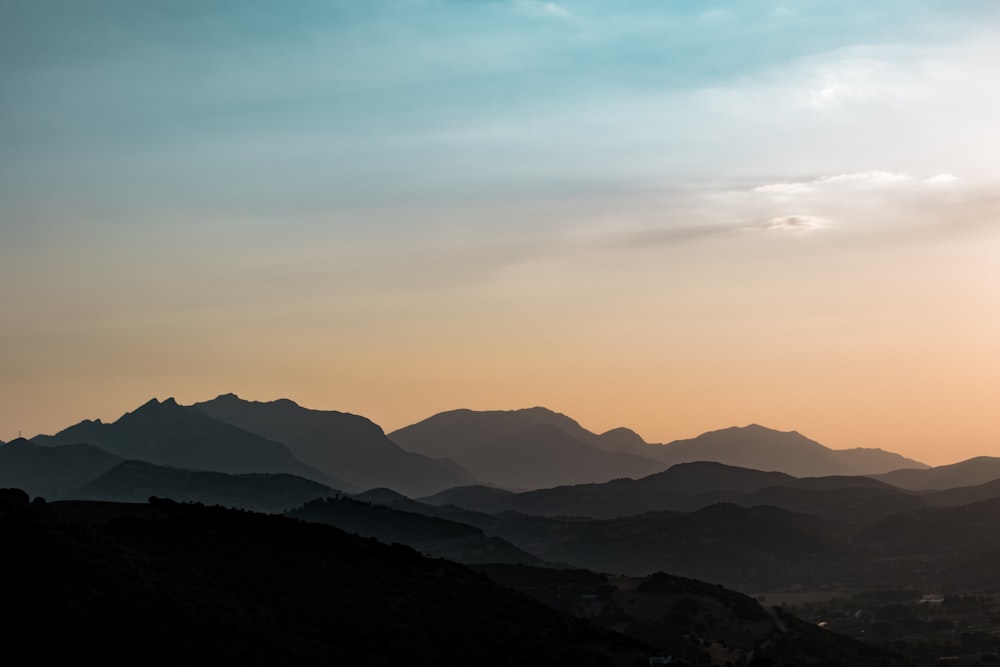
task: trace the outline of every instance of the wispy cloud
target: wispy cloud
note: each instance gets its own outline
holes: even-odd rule
[[[765,223],[765,227],[770,230],[783,231],[803,232],[822,228],[828,226],[828,221],[822,218],[816,216],[802,215],[792,215],[772,218]]]

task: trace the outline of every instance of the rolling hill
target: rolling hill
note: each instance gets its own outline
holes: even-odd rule
[[[234,474],[176,469],[140,461],[126,461],[79,488],[64,494],[63,499],[95,500],[134,503],[144,503],[152,496],[171,499],[178,502],[196,502],[268,513],[280,513],[300,506],[313,499],[339,495],[339,491],[322,484],[289,474],[248,473]]]
[[[876,478],[899,487],[914,490],[937,490],[980,485],[1000,478],[1000,458],[982,456],[952,464],[929,468],[917,468],[907,467],[875,476]]]
[[[120,463],[121,459],[96,447],[84,444],[69,444],[57,446],[42,446],[22,438],[0,445],[0,487],[22,488],[33,496],[40,496],[51,499],[79,486],[104,473]]]

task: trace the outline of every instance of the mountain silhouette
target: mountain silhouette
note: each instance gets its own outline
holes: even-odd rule
[[[914,490],[937,490],[980,485],[1000,478],[1000,458],[981,456],[952,464],[928,468],[921,468],[906,467],[875,476],[876,478],[899,487]]]
[[[335,487],[348,485],[297,460],[285,445],[262,437],[211,417],[197,408],[180,406],[172,398],[161,402],[154,398],[111,424],[87,420],[70,427],[52,436],[36,436],[33,441],[46,445],[85,443],[96,446],[121,458],[139,460],[177,468],[233,473],[288,473]]]
[[[452,489],[421,500],[434,505],[452,504],[470,510],[492,513],[514,511],[537,516],[573,516],[606,519],[656,511],[693,511],[722,501],[743,506],[772,505],[794,511],[811,513],[832,518],[849,518],[856,514],[877,513],[883,514],[924,506],[923,502],[909,493],[868,477],[833,476],[808,478],[797,478],[784,473],[743,468],[709,461],[676,464],[662,472],[638,479],[624,478],[598,484],[569,485],[514,494],[476,487]]]
[[[778,471],[799,477],[842,475],[866,475],[880,473],[905,467],[922,468],[924,464],[880,449],[864,449],[832,450],[794,431],[782,432],[755,424],[743,427],[733,427],[708,432],[691,439],[679,440],[663,445],[648,447],[643,454],[669,464],[697,461],[715,461],[734,466],[770,471]]]
[[[512,489],[536,489],[568,484],[606,481],[621,477],[643,477],[678,463],[709,461],[758,470],[783,472],[798,477],[814,476],[878,474],[902,468],[924,468],[924,464],[881,449],[863,449],[833,450],[796,432],[782,432],[755,424],[712,431],[688,440],[678,440],[664,445],[646,443],[638,434],[626,428],[617,428],[602,434],[590,432],[565,415],[540,407],[508,411],[475,411],[463,409],[440,413],[422,421],[390,433],[389,437],[404,448],[437,457],[446,456],[460,463],[483,482]],[[543,467],[550,464],[553,457],[576,457],[574,470],[546,476]],[[514,456],[523,457],[525,472],[519,476],[515,471],[496,469]]]
[[[405,449],[436,457],[447,457],[455,461],[484,483],[514,489],[534,489],[566,484],[601,481],[627,476],[642,476],[661,470],[664,466],[651,459],[635,454],[633,450],[641,438],[626,429],[617,429],[601,435],[589,432],[567,416],[543,408],[538,407],[523,410],[479,412],[465,409],[440,413],[418,423],[390,433],[388,437]]]
[[[19,438],[0,446],[0,487],[13,487],[23,489],[31,495],[52,498],[79,486],[104,473],[120,463],[121,459],[96,447],[84,444],[69,444],[57,446],[42,446],[25,439]]]
[[[361,490],[379,487],[389,487],[408,495],[425,495],[451,487],[475,482],[473,477],[450,462],[437,461],[430,457],[404,450],[387,438],[380,427],[365,417],[340,412],[306,409],[287,399],[265,402],[246,401],[233,394],[227,394],[194,406],[208,415],[266,438],[283,443],[302,461]]]
[[[246,473],[240,474],[185,470],[139,461],[125,461],[88,483],[63,495],[67,499],[96,500],[135,503],[142,503],[152,496],[171,499],[180,502],[195,502],[269,513],[279,513],[298,507],[313,499],[339,495],[338,491],[319,483],[289,474]]]

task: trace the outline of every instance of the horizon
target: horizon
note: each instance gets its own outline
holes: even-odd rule
[[[802,433],[832,449],[879,448],[934,465],[1000,454],[1000,353],[1000,273],[999,89],[992,84],[1000,57],[1000,4],[989,0],[688,2],[565,0],[387,0],[381,3],[237,2],[14,0],[0,5],[0,75],[6,92],[0,104],[0,433],[47,433],[85,419],[117,417],[159,394],[188,404],[227,392],[256,397],[284,395],[306,406],[362,414],[390,432],[446,409],[546,405],[596,432],[627,426],[650,442],[669,442],[737,423]]]
[[[904,453],[879,447],[834,447],[797,429],[783,429],[759,422],[749,422],[741,424],[731,424],[704,429],[695,433],[673,437],[661,440],[648,438],[640,432],[626,424],[620,424],[607,428],[592,428],[572,414],[545,406],[539,405],[516,408],[477,409],[461,407],[436,411],[417,420],[389,428],[368,415],[330,408],[306,405],[290,396],[284,396],[267,399],[246,398],[235,392],[225,392],[212,397],[189,401],[179,400],[172,396],[153,396],[113,416],[98,416],[84,417],[45,431],[34,432],[30,435],[21,434],[16,437],[31,440],[37,436],[50,436],[86,420],[110,424],[127,414],[135,411],[149,403],[155,402],[160,404],[172,401],[183,407],[194,407],[199,403],[211,401],[224,396],[234,396],[240,400],[250,403],[270,403],[288,399],[303,409],[315,411],[331,411],[363,417],[380,427],[386,435],[434,416],[460,410],[471,410],[475,412],[515,412],[540,408],[572,419],[585,429],[599,435],[617,428],[625,428],[638,434],[647,444],[660,445],[668,445],[678,441],[689,440],[708,433],[730,429],[744,429],[754,426],[784,433],[796,433],[834,451],[840,451],[854,449],[876,449],[900,455],[920,463],[933,467],[957,463],[988,454],[980,454],[951,461],[936,463],[917,459]],[[14,441],[15,437],[0,438],[4,442]]]

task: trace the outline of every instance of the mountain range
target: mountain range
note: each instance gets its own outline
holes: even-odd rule
[[[646,476],[681,462],[714,461],[734,466],[782,472],[799,477],[829,475],[871,475],[904,468],[927,468],[924,464],[881,449],[832,450],[796,432],[783,432],[756,425],[723,429],[662,445],[646,443],[637,433],[621,427],[602,434],[592,433],[567,416],[539,407],[509,411],[484,411],[458,410],[441,413],[389,434],[389,438],[406,449],[432,456],[449,457],[487,485],[516,490],[524,490]]]
[[[408,495],[422,495],[476,481],[471,475],[452,462],[405,450],[387,438],[380,427],[366,418],[347,413],[306,409],[287,399],[265,402],[247,402],[232,393],[193,406],[204,414],[269,440],[283,443],[298,459],[330,476],[344,480],[347,488],[365,489],[386,486]]]
[[[50,436],[40,435],[32,439],[38,445],[61,445],[83,443],[97,447],[122,459],[135,459],[171,467],[230,473],[288,473],[339,488],[347,485],[341,480],[321,472],[297,459],[285,445],[212,418],[196,408],[181,406],[172,398],[162,402],[153,399],[109,424],[96,420],[86,420]]]

